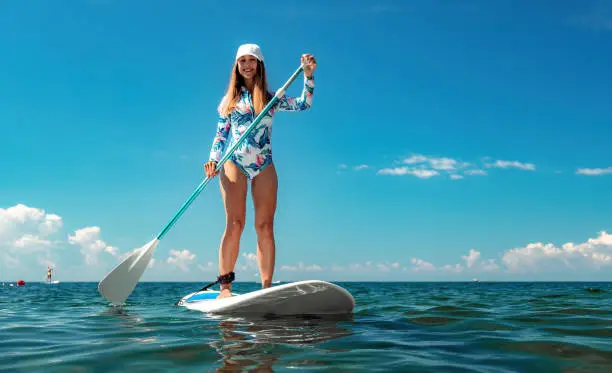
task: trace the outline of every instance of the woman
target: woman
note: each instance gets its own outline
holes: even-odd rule
[[[231,284],[235,276],[233,272],[239,251],[239,245],[245,222],[247,185],[250,180],[255,214],[255,226],[257,237],[257,255],[262,285],[265,289],[271,286],[275,262],[275,244],[273,225],[277,199],[277,175],[272,159],[271,143],[270,139],[273,116],[276,111],[302,111],[311,107],[314,87],[313,71],[316,67],[316,60],[311,54],[303,54],[300,59],[304,66],[304,86],[300,97],[283,97],[271,108],[258,125],[228,159],[224,164],[220,176],[220,187],[226,213],[226,225],[220,246],[219,261],[220,275],[218,279],[222,287],[218,298],[231,297]],[[244,44],[238,48],[227,91],[218,108],[219,116],[217,131],[212,144],[209,161],[204,165],[207,177],[217,177],[216,167],[226,148],[231,147],[267,104],[274,95],[268,91],[263,56],[259,47],[255,44]]]

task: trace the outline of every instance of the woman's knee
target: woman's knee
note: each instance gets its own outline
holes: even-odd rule
[[[234,218],[229,218],[226,223],[226,233],[229,235],[239,235],[243,232],[245,224],[245,220],[244,217],[232,217]]]
[[[255,228],[256,232],[259,237],[272,237],[273,235],[273,219],[261,219],[263,220],[256,221]]]

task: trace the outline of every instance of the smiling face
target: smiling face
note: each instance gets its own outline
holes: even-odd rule
[[[257,58],[251,55],[244,55],[237,60],[238,64],[238,70],[240,74],[244,79],[248,81],[254,78],[257,74]]]

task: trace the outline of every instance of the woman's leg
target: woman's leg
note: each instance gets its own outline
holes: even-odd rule
[[[240,240],[244,228],[246,211],[247,178],[235,164],[231,161],[227,161],[224,165],[223,169],[220,174],[220,186],[226,213],[226,225],[220,246],[219,257],[219,266],[220,274],[226,274],[233,271],[238,257]],[[220,298],[231,296],[231,284],[222,284],[221,289]]]
[[[255,214],[255,227],[257,235],[257,253],[262,285],[265,288],[270,287],[273,275],[275,262],[275,243],[273,226],[277,200],[277,194],[278,182],[274,164],[270,164],[264,168],[262,172],[253,179],[251,187]]]

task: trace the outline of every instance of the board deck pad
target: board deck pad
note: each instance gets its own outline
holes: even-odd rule
[[[209,290],[194,292],[183,297],[177,304],[192,310],[210,313],[225,314],[263,314],[286,315],[327,315],[351,313],[355,305],[354,298],[347,290],[337,285],[328,282],[317,280],[309,280],[284,284],[241,294],[233,293],[232,297],[216,299],[220,291]]]

